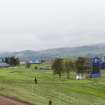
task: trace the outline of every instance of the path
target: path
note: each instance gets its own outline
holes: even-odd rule
[[[22,102],[17,101],[11,98],[7,98],[7,97],[0,96],[0,105],[30,105],[30,104]]]

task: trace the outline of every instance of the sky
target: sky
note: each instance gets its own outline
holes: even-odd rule
[[[0,0],[0,51],[10,51],[31,50],[39,50],[63,47],[71,47],[101,43],[105,43],[105,0]]]

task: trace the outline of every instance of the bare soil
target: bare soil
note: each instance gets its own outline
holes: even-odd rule
[[[21,102],[14,99],[2,96],[0,96],[0,105],[32,105],[30,104],[29,104],[25,102]]]

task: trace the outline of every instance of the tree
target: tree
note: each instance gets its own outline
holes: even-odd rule
[[[52,100],[49,100],[49,105],[52,105]]]
[[[30,69],[29,68],[31,67],[31,63],[27,62],[26,64],[26,68]]]
[[[11,65],[12,66],[16,66],[20,64],[20,62],[19,58],[15,58],[14,56],[12,57],[6,57],[4,61],[6,63]]]
[[[74,65],[72,61],[68,60],[67,62],[67,59],[64,63],[65,69],[65,71],[67,75],[67,79],[69,79],[70,75],[70,72],[73,71],[74,67]]]
[[[63,71],[64,66],[63,65],[63,59],[59,58],[56,58],[52,65],[52,67],[54,74],[58,74],[59,76],[60,79],[61,77],[61,75]]]
[[[81,57],[79,57],[76,62],[75,65],[76,65],[77,73],[83,73],[85,68],[85,58]]]
[[[7,57],[6,56],[4,62],[8,64],[9,64],[9,58]]]
[[[36,85],[38,82],[37,78],[36,79],[36,76],[34,80]]]
[[[20,62],[19,58],[15,58],[15,65],[19,65],[20,63]]]

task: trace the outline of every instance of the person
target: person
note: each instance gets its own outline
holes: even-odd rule
[[[37,79],[36,76],[34,82],[35,80],[35,84],[37,84]]]
[[[50,99],[49,101],[49,105],[52,105],[52,101]]]

